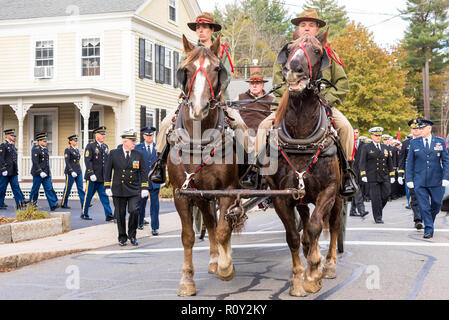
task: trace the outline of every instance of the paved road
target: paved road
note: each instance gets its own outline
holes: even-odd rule
[[[60,208],[55,211],[58,212],[71,212],[71,226],[73,230],[106,223],[113,223],[111,222],[106,222],[104,210],[99,199],[95,198],[92,201],[92,206],[89,210],[89,216],[94,220],[88,221],[80,219],[81,211],[81,204],[79,200],[69,200],[69,205],[72,209],[64,209]],[[5,210],[0,210],[0,216],[2,215],[10,218],[15,216],[15,203],[13,199],[5,200],[5,203],[9,207]],[[160,205],[160,215],[176,211],[173,201],[166,202],[161,200]],[[40,199],[37,206],[41,206],[43,210],[50,211],[48,202],[44,199]],[[149,214],[150,203],[148,201],[146,209],[146,220],[150,221]],[[111,208],[114,213],[114,208],[112,199],[110,199]]]
[[[364,218],[348,217],[345,253],[338,256],[337,279],[323,280],[323,287],[321,291],[303,298],[290,298],[288,291],[291,274],[291,260],[282,225],[273,210],[251,213],[243,233],[239,235],[233,235],[233,259],[236,269],[235,279],[224,283],[215,276],[207,273],[208,261],[208,242],[196,240],[194,251],[195,278],[197,290],[197,297],[181,298],[176,295],[181,273],[183,254],[179,231],[155,237],[142,238],[137,248],[129,246],[122,248],[117,245],[46,261],[7,273],[0,274],[0,299],[168,299],[188,301],[195,299],[205,300],[238,299],[258,300],[263,299],[299,300],[344,299],[419,299],[449,299],[449,223],[449,218],[444,212],[437,216],[435,237],[430,240],[422,239],[423,232],[415,230],[411,221],[411,211],[404,209],[405,200],[401,199],[388,203],[384,216],[385,225],[374,224],[371,214]],[[326,254],[328,240],[322,238],[320,244],[323,258]],[[367,209],[371,210],[368,202]]]

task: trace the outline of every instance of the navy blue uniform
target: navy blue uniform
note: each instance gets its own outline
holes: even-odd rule
[[[17,153],[15,145],[6,141],[0,145],[0,207],[4,205],[4,201],[8,184],[10,184],[14,197],[17,207],[24,203],[25,198],[20,188],[18,180]],[[3,174],[6,172],[6,175]]]
[[[77,187],[79,198],[81,203],[81,207],[83,206],[85,195],[83,188],[83,179],[82,172],[80,164],[80,151],[76,148],[70,147],[65,149],[64,155],[66,164],[64,172],[65,174],[65,186],[61,206],[68,206],[68,200],[74,181]],[[75,172],[76,177],[73,176]]]
[[[437,137],[432,135],[429,148],[425,147],[423,138],[421,137],[414,139],[410,142],[410,147],[407,158],[406,167],[406,182],[413,182],[416,196],[425,227],[425,234],[429,234],[433,235],[434,229],[434,221],[441,208],[442,200],[444,193],[444,189],[442,186],[442,180],[449,180],[449,155],[443,138]]]
[[[105,193],[104,182],[104,168],[108,158],[109,149],[107,145],[103,143],[101,144],[96,141],[92,143],[90,143],[86,146],[84,159],[86,170],[84,177],[86,181],[86,188],[84,201],[82,211],[82,215],[88,218],[88,210],[92,198],[97,191],[104,209],[106,217],[111,216],[112,212],[109,199]],[[96,175],[96,181],[91,181],[91,176]]]
[[[31,151],[32,164],[31,173],[33,177],[33,183],[32,188],[30,192],[30,202],[36,203],[38,199],[40,186],[43,185],[46,196],[51,209],[57,205],[57,197],[56,193],[53,188],[49,163],[49,157],[48,148],[37,145],[34,145]],[[46,175],[46,178],[42,178],[41,174],[43,171]]]
[[[160,184],[153,183],[147,179],[149,178],[145,176],[145,182],[148,182],[150,197],[150,212],[151,226],[152,230],[159,230],[159,200]],[[156,149],[156,144],[152,142],[152,150],[148,150],[145,141],[135,146],[135,149],[143,154],[145,167],[145,168],[148,173],[153,163],[155,163],[157,159]],[[139,226],[143,225],[144,222],[146,205],[148,200],[148,197],[141,199],[138,221]]]

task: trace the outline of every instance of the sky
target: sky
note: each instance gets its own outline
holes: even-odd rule
[[[406,0],[377,0],[373,1],[363,0],[336,0],[340,6],[345,6],[349,19],[361,24],[368,28],[373,33],[374,39],[378,44],[384,47],[395,44],[401,40],[409,22],[403,20],[398,16],[399,12],[398,9],[403,10],[406,8]],[[202,11],[212,12],[216,6],[223,9],[225,4],[234,2],[236,0],[197,0]],[[286,5],[292,16],[297,16],[302,11],[302,7],[307,2],[304,0],[284,0]]]

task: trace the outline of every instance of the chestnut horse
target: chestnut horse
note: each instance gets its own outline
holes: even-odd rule
[[[290,294],[294,296],[305,296],[308,292],[315,293],[322,288],[322,278],[336,278],[336,249],[342,205],[342,199],[339,193],[341,182],[341,170],[333,139],[333,130],[328,126],[326,130],[317,130],[319,122],[323,117],[322,99],[319,94],[321,81],[321,71],[329,66],[329,58],[324,48],[327,38],[328,30],[319,37],[307,37],[301,38],[284,47],[278,56],[278,63],[283,64],[283,75],[286,80],[287,88],[276,112],[275,126],[293,141],[298,141],[297,145],[307,145],[300,142],[310,141],[315,131],[325,131],[319,147],[318,141],[310,155],[286,150],[279,148],[278,168],[275,174],[266,176],[270,188],[274,190],[297,188],[305,192],[300,200],[285,197],[273,198],[274,207],[286,230],[286,239],[291,252],[293,277],[291,281]],[[323,226],[329,222],[331,238],[329,250],[323,270],[321,271],[321,256],[318,242]],[[300,214],[303,224],[303,234],[302,238],[303,252],[307,260],[307,268],[305,272],[300,257],[300,234],[296,228],[294,208],[296,207]],[[318,157],[324,144],[333,146],[333,152],[324,157]],[[310,218],[307,204],[314,204],[315,208]],[[325,123],[330,123],[324,113]]]
[[[186,56],[177,73],[177,77],[184,90],[184,97],[178,118],[182,117],[182,129],[186,131],[189,137],[203,137],[203,133],[207,130],[216,130],[219,122],[221,109],[215,105],[224,96],[224,89],[222,85],[226,81],[228,74],[218,58],[220,46],[220,36],[216,39],[210,48],[199,46],[195,47],[183,36],[184,51]],[[233,225],[224,218],[229,207],[234,203],[235,197],[227,197],[219,198],[220,217],[217,225],[212,207],[209,200],[201,197],[175,197],[174,202],[182,224],[182,241],[184,249],[184,261],[178,295],[183,296],[196,295],[192,257],[192,250],[195,240],[195,233],[193,227],[193,220],[192,209],[195,204],[200,210],[209,235],[210,245],[210,258],[208,272],[217,274],[221,280],[231,280],[234,275],[234,267],[232,263],[230,241]],[[239,174],[235,151],[231,148],[233,160],[231,165],[224,161],[213,163],[206,163],[208,156],[195,159],[193,152],[189,154],[185,152],[183,156],[187,155],[188,161],[183,161],[176,147],[172,147],[167,163],[168,174],[174,190],[179,190],[187,187],[200,190],[225,190],[238,188]]]

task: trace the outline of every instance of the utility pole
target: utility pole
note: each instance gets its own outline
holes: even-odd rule
[[[425,63],[423,69],[423,89],[424,109],[424,115],[426,119],[430,119],[430,94],[429,73],[429,64],[430,60],[427,55],[426,53],[425,55]]]

